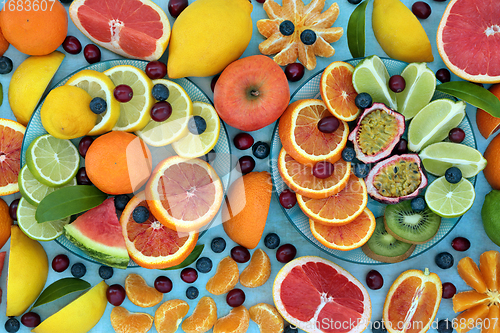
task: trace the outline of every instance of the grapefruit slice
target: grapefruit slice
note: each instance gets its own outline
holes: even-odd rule
[[[69,14],[73,22],[82,33],[97,44],[109,50],[125,57],[151,61],[159,59],[167,48],[170,36],[170,23],[164,11],[157,5],[149,0],[74,0],[69,9]]]
[[[497,51],[500,46],[500,8],[497,1],[475,0],[450,0],[440,22],[437,33],[437,47],[443,61],[450,70],[462,79],[474,82],[491,83],[500,82],[500,55]]]
[[[20,157],[23,138],[26,128],[21,124],[11,120],[0,118],[0,196],[8,195],[19,191],[18,182],[18,176],[20,169]]]
[[[357,279],[344,269],[330,261],[316,256],[305,256],[293,260],[285,265],[278,273],[273,286],[273,297],[276,308],[288,323],[310,333],[354,333],[363,332],[367,326],[371,316],[371,302],[367,290]]]

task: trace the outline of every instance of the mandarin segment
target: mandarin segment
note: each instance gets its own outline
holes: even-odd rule
[[[491,291],[498,291],[499,283],[498,279],[500,278],[500,252],[491,250],[493,251],[488,251],[481,254],[480,259],[480,264],[479,269],[488,289]]]
[[[271,262],[269,256],[261,249],[257,249],[253,254],[251,260],[249,264],[242,272],[240,276],[240,282],[244,287],[253,288],[261,286],[266,283],[269,278],[271,274]]]
[[[200,299],[192,315],[185,319],[182,324],[182,328],[183,332],[188,333],[203,333],[209,331],[214,325],[217,320],[217,307],[215,301],[211,297],[205,296]]]
[[[264,303],[260,303],[253,306],[249,309],[250,318],[258,325],[261,333],[282,333],[284,330],[284,321],[282,317],[274,306]]]
[[[483,323],[481,331],[483,333],[499,333],[500,331],[500,322],[499,324],[498,320],[500,317],[500,305],[496,304],[492,305],[490,305],[488,313],[484,322]]]
[[[229,257],[225,257],[218,264],[216,272],[213,277],[209,279],[206,285],[206,290],[214,295],[220,295],[224,294],[228,292],[235,287],[238,282],[239,278],[239,271],[237,263],[233,259]]]
[[[139,274],[131,273],[126,277],[125,282],[125,289],[127,296],[132,303],[138,306],[145,308],[154,306],[158,304],[162,301],[163,295],[162,293],[158,291],[153,287],[148,286],[145,280]]]
[[[479,293],[473,290],[466,291],[453,295],[453,308],[454,312],[460,312],[468,309],[480,304],[487,304],[489,301],[489,297],[485,294]]]
[[[242,305],[232,309],[229,314],[223,317],[218,319],[213,328],[213,333],[244,333],[248,331],[250,317],[249,312],[246,307]]]
[[[189,305],[184,300],[175,299],[164,302],[155,312],[154,321],[155,327],[158,333],[175,333],[177,330],[182,320],[182,318],[186,316],[189,310]]]
[[[474,289],[479,293],[484,293],[487,291],[487,287],[482,275],[478,267],[474,261],[469,257],[465,257],[460,260],[457,266],[457,271],[460,276],[464,281],[465,283]]]
[[[455,318],[457,323],[456,328],[457,333],[465,333],[469,331],[478,325],[481,325],[483,320],[488,316],[489,309],[488,305],[484,304],[480,304],[461,313]]]
[[[126,309],[120,306],[115,306],[111,312],[110,318],[112,326],[116,333],[144,333],[148,332],[151,328],[153,324],[153,317],[146,313],[131,313]]]

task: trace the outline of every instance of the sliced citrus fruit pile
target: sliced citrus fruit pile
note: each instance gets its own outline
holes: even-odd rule
[[[115,306],[111,312],[110,318],[111,324],[115,332],[127,332],[144,333],[148,332],[151,328],[153,324],[153,317],[146,313],[132,313],[123,307],[119,306]]]
[[[7,119],[0,118],[0,195],[2,196],[11,194],[19,191],[18,182],[18,176],[20,168],[21,150],[24,134],[26,129],[24,126],[17,122]]]
[[[125,280],[124,286],[128,299],[134,304],[141,307],[145,308],[154,306],[160,303],[163,298],[163,294],[157,290],[153,287],[148,286],[146,282],[142,276],[138,274],[134,273],[130,273]]]
[[[215,301],[211,297],[205,296],[199,300],[193,313],[182,322],[182,328],[183,332],[188,333],[195,333],[206,332],[210,330],[214,325],[217,320],[217,307]]]
[[[176,332],[182,320],[182,318],[186,316],[189,310],[189,306],[184,300],[175,299],[164,302],[155,312],[154,321],[155,327],[157,332]]]
[[[443,175],[430,184],[427,188],[425,195],[425,200],[428,206],[433,212],[442,217],[451,218],[460,216],[466,213],[473,205],[475,198],[475,192],[474,187],[471,182],[464,178],[456,184],[449,183]]]

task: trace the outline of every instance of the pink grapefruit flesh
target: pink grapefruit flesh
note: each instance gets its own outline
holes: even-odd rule
[[[24,132],[17,131],[12,128],[0,124],[0,195],[7,195],[18,191],[18,176],[20,169],[20,157]]]

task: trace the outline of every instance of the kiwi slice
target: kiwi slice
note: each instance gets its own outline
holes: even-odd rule
[[[407,200],[397,204],[389,205],[385,208],[384,218],[385,226],[388,233],[389,233],[397,239],[401,241],[413,244],[421,244],[426,242],[435,236],[440,226],[441,221],[441,217],[434,213],[427,207],[421,212],[414,211],[411,207],[411,201]]]
[[[388,263],[393,263],[401,261],[409,257],[414,250],[416,245],[403,242],[396,239],[386,231],[383,217],[376,218],[376,226],[374,232],[366,244],[363,245],[362,250],[367,256],[375,260]]]

